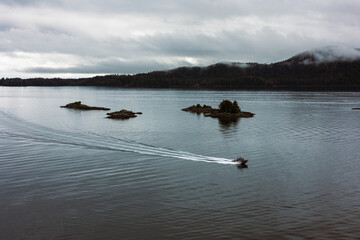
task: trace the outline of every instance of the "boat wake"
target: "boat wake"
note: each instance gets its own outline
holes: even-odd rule
[[[46,127],[29,122],[10,113],[0,111],[1,116],[0,121],[0,135],[10,138],[19,139],[28,139],[34,141],[68,145],[84,147],[94,149],[128,152],[132,152],[147,155],[151,155],[196,161],[223,164],[236,164],[231,159],[214,157],[207,156],[160,147],[154,146],[116,137],[106,136],[99,134],[86,132],[69,132]]]

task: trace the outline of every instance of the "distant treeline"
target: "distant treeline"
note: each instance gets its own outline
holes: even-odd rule
[[[231,64],[224,64],[220,63],[206,67],[182,67],[167,71],[156,71],[148,73],[132,75],[114,75],[98,76],[90,78],[70,79],[62,79],[58,78],[46,79],[42,78],[24,79],[15,78],[9,79],[0,79],[0,85],[5,86],[101,86],[131,88],[169,88],[192,89],[222,89],[235,90],[248,89],[281,90],[349,90],[360,91],[360,60],[356,61],[340,61],[317,64],[306,64],[290,62],[286,61],[272,64],[264,64],[250,63],[245,65]]]

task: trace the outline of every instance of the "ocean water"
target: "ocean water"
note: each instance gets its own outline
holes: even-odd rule
[[[346,92],[285,92],[140,90],[76,87],[0,87],[0,239],[265,239],[301,239],[305,238],[324,239],[357,239],[360,235],[360,113],[350,108],[360,107],[360,93]],[[181,111],[185,107],[199,103],[215,107],[224,99],[237,100],[242,110],[256,113],[255,117],[232,122],[222,122],[216,119]],[[79,100],[88,105],[110,107],[112,111],[124,109],[143,112],[137,118],[126,120],[106,119],[106,111],[78,111],[58,107]],[[240,156],[249,160],[248,169],[239,169],[230,161]]]

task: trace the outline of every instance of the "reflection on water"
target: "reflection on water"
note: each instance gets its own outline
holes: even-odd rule
[[[237,168],[241,170],[243,169],[247,169],[248,167],[248,165],[246,164],[239,164],[238,163]]]
[[[360,93],[229,92],[211,91],[131,90],[97,88],[36,88],[8,88],[0,87],[0,239],[252,239],[305,239],[356,239],[360,234],[360,189],[359,185],[360,173],[360,112],[350,110],[359,105]],[[224,99],[236,99],[241,108],[256,113],[256,117],[228,122],[180,111],[185,107],[198,103],[215,106]],[[96,111],[78,112],[58,107],[78,100],[88,105],[109,107],[114,111],[124,109],[142,111],[142,115],[127,121],[116,121],[105,118],[105,113]],[[238,169],[231,160],[241,156],[247,158],[249,169]]]
[[[225,119],[219,118],[218,121],[220,128],[221,132],[225,135],[227,135],[233,132],[236,132],[237,130],[237,126],[239,123],[240,122],[240,118],[229,119]]]

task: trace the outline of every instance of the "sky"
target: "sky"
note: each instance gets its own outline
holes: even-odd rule
[[[204,66],[220,62],[248,62],[271,63],[284,60],[307,50],[327,46],[337,46],[360,47],[360,0],[247,0],[146,0],[29,0],[0,0],[0,77],[79,77],[109,74],[130,74],[160,70],[165,70],[182,66]]]

